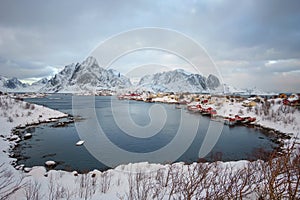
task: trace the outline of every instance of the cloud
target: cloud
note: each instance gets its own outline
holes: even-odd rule
[[[44,63],[36,62],[22,62],[24,61],[16,62],[11,60],[3,59],[0,58],[0,70],[2,73],[1,75],[9,77],[16,77],[20,79],[25,79],[36,78],[52,76],[57,70],[53,67],[45,65]]]
[[[140,27],[160,27],[174,29],[189,36],[204,46],[211,56],[218,64],[220,70],[227,81],[239,85],[250,85],[244,80],[255,80],[257,84],[268,86],[270,91],[274,89],[273,84],[275,74],[282,80],[287,80],[296,77],[289,75],[284,76],[283,73],[289,74],[299,68],[300,50],[300,2],[296,0],[285,1],[277,0],[255,1],[256,0],[242,1],[235,0],[227,1],[218,0],[210,1],[189,1],[183,2],[178,0],[156,1],[99,1],[93,0],[84,2],[77,0],[55,1],[23,1],[1,0],[0,5],[0,63],[1,75],[17,76],[21,78],[40,77],[49,76],[57,69],[74,62],[81,62],[100,42],[117,33]],[[162,54],[160,60],[176,66],[176,59],[166,60]],[[124,59],[124,61],[137,64],[145,61],[132,60]],[[291,81],[286,85],[286,89],[291,88],[297,81]],[[271,60],[279,61],[275,65],[265,66]],[[185,48],[185,43],[174,43],[173,45]],[[262,77],[271,77],[261,80],[256,77],[257,72]],[[157,40],[166,41],[172,38],[153,38]],[[247,75],[248,79],[237,78]],[[203,69],[204,73],[208,72],[207,68]],[[240,80],[240,84],[232,80]],[[179,60],[177,65],[181,65]]]

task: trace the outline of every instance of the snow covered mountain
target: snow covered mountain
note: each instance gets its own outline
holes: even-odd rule
[[[37,92],[43,87],[47,84],[48,80],[47,78],[43,78],[35,82],[33,82],[33,83],[22,90],[24,92]]]
[[[124,90],[142,91],[146,90],[156,92],[189,92],[193,93],[204,92],[222,93],[231,94],[249,95],[258,94],[268,94],[265,92],[261,91],[256,88],[250,89],[238,89],[229,85],[220,83],[219,78],[214,75],[210,74],[207,78],[202,75],[190,73],[180,69],[148,75],[141,78],[137,84],[133,86],[130,81],[130,79],[122,75],[118,72],[112,69],[107,70],[99,66],[95,58],[89,57],[81,63],[66,65],[65,68],[49,80],[46,77],[30,85],[22,82],[16,78],[8,78],[0,75],[0,91],[5,92],[74,92],[82,92],[106,89],[113,90],[126,89]]]
[[[28,84],[23,83],[16,78],[15,77],[11,78],[3,77],[5,76],[0,76],[0,90],[5,92],[20,91],[21,91],[29,86]]]
[[[158,73],[151,75],[147,75],[141,78],[137,86],[158,92],[201,92],[214,90],[220,87],[220,82],[217,77],[213,75],[209,75],[207,78],[199,74],[193,74],[185,71],[181,69],[176,70]]]
[[[107,70],[99,66],[95,58],[89,57],[81,63],[73,64],[65,66],[65,68],[48,81],[46,85],[39,91],[44,92],[72,92],[89,91],[105,89],[109,89],[114,90],[114,89],[130,87],[131,85],[130,80],[116,71],[111,69]]]
[[[48,80],[47,78],[43,78],[31,84],[31,86],[42,86],[47,84]]]
[[[30,85],[26,83],[22,83],[21,81],[14,77],[15,78],[9,78],[2,76],[0,76],[0,91],[7,92],[36,92],[42,88],[48,82],[47,78],[44,78],[40,80],[35,82]]]

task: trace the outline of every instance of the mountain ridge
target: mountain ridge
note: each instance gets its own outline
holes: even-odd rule
[[[209,91],[217,89],[221,85],[219,79],[214,75],[210,74],[207,78],[203,75],[190,73],[184,70],[180,69],[176,69],[174,70],[165,72],[161,72],[150,75],[143,76],[140,80],[137,86],[147,88],[156,92],[188,92],[186,91],[193,92],[202,92]]]
[[[79,92],[101,90],[105,89],[112,90],[124,89],[130,91],[130,90],[134,91],[137,89],[141,89],[156,92],[197,92],[236,93],[234,92],[245,93],[250,91],[248,88],[243,90],[232,87],[225,84],[221,84],[219,79],[217,76],[210,74],[206,77],[202,75],[188,72],[183,69],[176,69],[171,71],[161,72],[141,77],[137,85],[133,85],[128,78],[122,75],[117,71],[113,69],[105,69],[99,66],[96,59],[93,57],[89,57],[81,63],[74,63],[67,65],[59,72],[49,79],[45,78],[35,82],[30,85],[22,82],[16,78],[8,78],[0,75],[0,91],[9,92],[43,92],[47,93],[62,92]],[[252,89],[251,93],[256,93]]]

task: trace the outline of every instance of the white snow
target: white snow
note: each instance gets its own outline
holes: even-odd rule
[[[288,101],[293,102],[293,101],[297,101],[299,98],[300,97],[296,94],[292,94],[288,99]]]
[[[83,145],[85,141],[81,140],[77,142],[76,145],[79,146]]]

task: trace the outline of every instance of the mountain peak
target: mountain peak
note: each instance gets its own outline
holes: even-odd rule
[[[193,73],[183,70],[185,69],[176,69],[173,71],[179,72],[177,73],[182,73],[187,75],[191,75]]]
[[[207,87],[210,89],[214,90],[215,89],[221,85],[219,79],[214,75],[210,74],[207,79],[206,84],[207,82]]]
[[[129,79],[123,76],[119,76],[121,74],[113,70],[108,70],[101,68],[98,64],[97,60],[93,57],[87,57],[80,65],[79,63],[66,66],[62,71],[57,74],[51,79],[49,81],[46,86],[41,89],[41,91],[48,92],[73,92],[90,90],[113,89],[122,88],[131,86],[131,83]]]
[[[97,60],[92,56],[90,56],[86,58],[81,64],[83,66],[89,67],[94,66],[98,66],[99,67]]]

